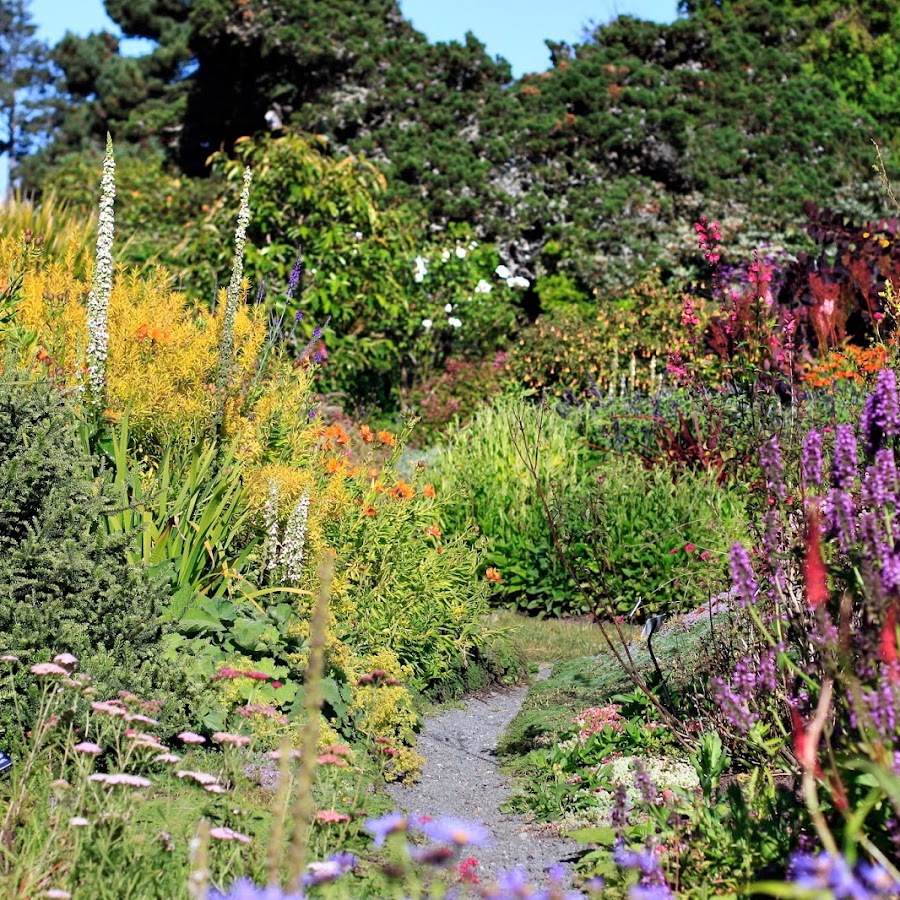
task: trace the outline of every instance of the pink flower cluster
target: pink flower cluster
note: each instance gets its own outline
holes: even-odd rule
[[[599,732],[608,727],[615,731],[620,731],[623,726],[624,718],[619,714],[617,705],[611,704],[607,706],[588,708],[573,719],[573,723],[579,726],[578,736],[580,740],[585,740],[595,733]]]

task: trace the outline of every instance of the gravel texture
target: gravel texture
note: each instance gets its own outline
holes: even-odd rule
[[[499,771],[496,748],[503,731],[519,710],[527,693],[527,687],[517,687],[470,698],[463,709],[452,709],[428,719],[416,747],[427,759],[420,781],[411,786],[395,785],[390,788],[391,795],[400,808],[411,814],[427,815],[432,817],[451,816],[484,823],[492,830],[493,839],[489,845],[472,849],[470,855],[478,859],[476,873],[484,880],[490,880],[503,871],[518,867],[526,869],[532,883],[543,883],[546,870],[555,863],[568,861],[579,849],[578,844],[543,834],[540,825],[529,825],[522,816],[500,812],[500,807],[510,796],[510,783]],[[539,677],[549,675],[549,669],[543,669]]]

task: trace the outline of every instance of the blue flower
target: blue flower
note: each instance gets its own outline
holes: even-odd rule
[[[344,875],[355,867],[357,860],[353,854],[345,851],[341,851],[333,855],[323,862],[315,862],[307,865],[307,871],[303,876],[302,881],[305,886],[316,886],[332,882]]]
[[[271,885],[264,887],[257,887],[249,879],[243,878],[233,884],[226,894],[214,889],[209,893],[209,900],[304,900],[304,895],[300,893],[285,893],[278,885]]]
[[[388,835],[399,832],[405,832],[408,827],[407,817],[401,812],[393,812],[381,817],[366,820],[363,826],[364,830],[373,835],[374,839],[373,846],[378,847],[383,845]]]
[[[421,822],[417,828],[433,840],[453,844],[459,847],[468,846],[482,846],[490,842],[491,834],[485,826],[452,817],[445,817],[437,820]]]

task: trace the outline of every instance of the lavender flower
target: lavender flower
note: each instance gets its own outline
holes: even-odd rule
[[[832,479],[834,486],[841,490],[849,490],[853,483],[857,470],[857,441],[852,426],[845,424],[837,426],[834,447],[834,456],[832,470]]]
[[[302,256],[302,249],[298,246],[296,259],[289,276],[287,289],[286,291],[287,297],[293,299],[295,293],[300,283],[303,265]],[[298,312],[296,320],[299,321],[303,314]]]
[[[821,483],[823,467],[822,436],[819,431],[810,430],[804,439],[801,458],[801,467],[804,486],[809,490],[817,489]]]
[[[108,133],[101,183],[101,192],[95,262],[91,288],[87,301],[87,326],[88,330],[87,365],[91,400],[97,407],[102,407],[105,393],[106,373],[106,364],[108,352],[108,313],[109,301],[112,290],[114,269],[112,251],[115,231],[114,204],[116,194],[115,173],[115,163],[112,140]]]
[[[745,549],[739,543],[735,543],[729,554],[732,582],[740,602],[744,605],[750,605],[756,602],[756,596],[758,592],[758,585],[754,576],[753,570],[749,555]]]

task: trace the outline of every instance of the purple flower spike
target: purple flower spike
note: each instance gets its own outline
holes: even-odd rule
[[[760,463],[766,478],[766,486],[771,493],[781,499],[785,497],[785,490],[783,482],[783,471],[780,447],[777,435],[776,434],[760,448]]]
[[[801,462],[802,474],[804,486],[809,490],[817,489],[821,485],[823,465],[822,437],[819,431],[810,430],[803,443]]]
[[[871,454],[881,449],[886,438],[895,437],[900,431],[900,400],[898,396],[896,373],[891,369],[882,369],[877,376],[874,391],[867,397],[860,423],[867,453]]]
[[[459,847],[468,846],[483,846],[490,842],[491,834],[485,826],[452,817],[446,817],[437,820],[420,823],[418,827],[421,831],[433,840],[453,844]]]
[[[857,442],[852,426],[844,424],[837,426],[835,439],[832,478],[834,486],[841,490],[849,490],[853,483],[857,470]]]
[[[739,543],[735,543],[729,554],[732,582],[742,605],[751,605],[756,602],[758,587],[748,552]]]
[[[293,298],[294,294],[300,283],[302,272],[302,253],[299,246],[296,259],[289,276],[288,284],[286,293],[289,298]]]

